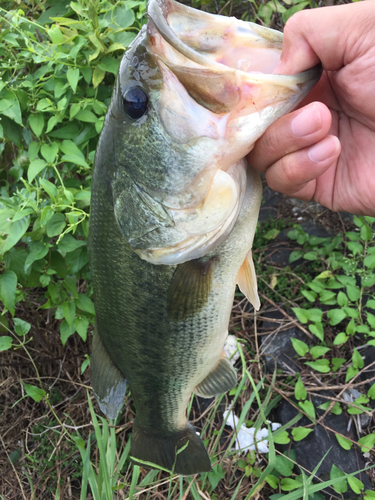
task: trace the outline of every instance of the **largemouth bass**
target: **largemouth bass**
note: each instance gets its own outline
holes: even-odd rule
[[[282,33],[232,18],[212,15],[178,4],[172,0],[150,0],[148,7],[149,19],[123,57],[96,154],[92,193],[89,249],[97,320],[92,349],[92,384],[101,409],[108,417],[115,418],[122,403],[128,381],[136,409],[132,433],[131,454],[136,459],[153,463],[181,474],[191,474],[211,470],[210,460],[202,441],[186,418],[186,409],[192,392],[207,398],[221,394],[237,384],[237,373],[222,352],[237,283],[256,309],[260,306],[251,251],[261,198],[261,184],[258,174],[248,166],[244,158],[255,142],[272,122],[295,107],[319,79],[320,70],[316,68],[294,76],[272,74],[281,57]]]

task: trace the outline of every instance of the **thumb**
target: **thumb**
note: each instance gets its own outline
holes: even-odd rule
[[[348,64],[358,56],[360,51],[364,49],[363,45],[359,40],[365,40],[368,33],[374,29],[375,17],[375,1],[370,1],[351,4],[300,11],[291,17],[285,25],[283,47],[280,64],[276,71],[280,74],[294,74],[308,69],[321,62],[325,70],[336,71]]]

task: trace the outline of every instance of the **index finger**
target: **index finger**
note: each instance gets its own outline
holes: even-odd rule
[[[287,22],[284,31],[283,47],[280,64],[277,70],[278,74],[295,74],[310,68],[321,62],[325,70],[336,71],[348,64],[366,50],[365,43],[358,43],[359,38],[365,40],[365,34],[373,30],[375,14],[375,6],[373,0],[351,4],[300,11],[292,16]]]

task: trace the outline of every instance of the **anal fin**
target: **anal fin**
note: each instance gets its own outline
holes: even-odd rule
[[[216,366],[206,377],[201,383],[197,385],[193,392],[200,396],[206,398],[214,397],[222,394],[233,388],[237,383],[237,375],[236,371],[226,357],[222,357]]]
[[[250,249],[238,273],[237,278],[237,282],[239,287],[241,291],[247,298],[254,308],[258,311],[260,307],[260,302],[258,294],[257,283],[257,279],[254,265],[252,257],[252,253]]]
[[[93,389],[101,411],[109,418],[116,418],[118,412],[122,404],[126,390],[126,379],[114,364],[110,358],[108,353],[103,344],[96,329],[93,336],[91,360],[91,381]]]

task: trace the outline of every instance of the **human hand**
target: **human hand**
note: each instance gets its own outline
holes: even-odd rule
[[[352,213],[375,216],[375,0],[370,0],[359,3],[301,11],[290,18],[285,27],[283,49],[278,74],[294,74],[312,67],[321,61],[324,70],[320,81],[303,103],[304,107],[281,118],[272,125],[258,141],[248,156],[249,165],[266,174],[267,182],[272,189],[306,201],[314,200],[334,211],[347,211]]]

